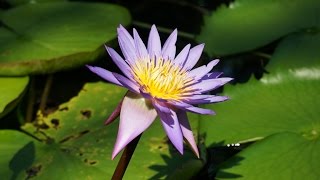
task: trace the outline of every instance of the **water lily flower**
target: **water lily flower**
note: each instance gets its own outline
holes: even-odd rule
[[[169,139],[178,151],[183,155],[183,138],[190,145],[195,154],[199,157],[199,153],[187,116],[186,112],[191,112],[201,114],[215,114],[212,110],[196,107],[200,104],[213,103],[224,101],[229,98],[225,96],[219,96],[203,94],[224,85],[233,78],[220,78],[221,73],[214,72],[210,72],[219,60],[213,60],[208,64],[192,69],[200,58],[205,44],[198,45],[190,49],[190,44],[186,45],[177,56],[176,51],[177,29],[174,30],[162,47],[159,35],[155,25],[152,26],[146,47],[136,30],[133,28],[133,38],[124,27],[120,25],[117,30],[119,44],[124,57],[122,57],[112,48],[106,47],[107,51],[116,65],[117,65],[124,75],[109,71],[99,67],[87,66],[90,70],[106,80],[116,85],[127,88],[128,92],[115,110],[105,123],[109,124],[120,114],[120,122],[115,146],[112,155],[112,159],[131,141],[138,136],[150,126],[157,116],[159,116],[164,129]]]

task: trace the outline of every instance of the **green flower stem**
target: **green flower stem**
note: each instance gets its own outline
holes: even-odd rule
[[[261,52],[253,52],[254,55],[267,59],[271,59],[273,57],[271,55]]]
[[[32,77],[31,76],[30,81],[28,95],[27,105],[26,116],[25,121],[27,122],[31,122],[33,118],[34,107],[35,97],[36,99],[35,86],[35,79],[36,78]]]
[[[45,110],[47,102],[48,97],[52,83],[53,79],[53,75],[51,74],[49,74],[46,81],[44,89],[42,94],[40,103],[39,108],[40,110],[44,115],[45,111]]]
[[[141,134],[138,136],[127,145],[123,152],[116,168],[112,177],[112,180],[121,180],[123,177],[129,163],[137,145],[139,141],[142,134]]]

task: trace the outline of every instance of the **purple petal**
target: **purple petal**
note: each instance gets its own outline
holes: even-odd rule
[[[199,114],[210,115],[214,115],[215,113],[215,112],[209,109],[200,108],[198,107],[192,106],[185,109],[187,110],[187,111]]]
[[[107,125],[111,124],[120,114],[122,104],[123,100],[123,98],[120,103],[119,103],[115,109],[105,122],[104,124]]]
[[[201,108],[193,106],[187,103],[179,101],[180,102],[176,101],[171,101],[170,104],[171,104],[179,109],[186,111],[193,112],[193,113],[202,114],[211,115],[215,114],[212,110],[208,109]]]
[[[176,114],[173,110],[168,108],[169,107],[164,107],[161,109],[157,109],[159,108],[155,107],[161,120],[163,126],[165,130],[168,137],[176,149],[182,154],[183,154],[183,138],[182,133],[178,119]],[[166,109],[168,110],[163,111],[161,110]],[[169,111],[171,113],[166,113]]]
[[[162,50],[162,56],[163,58],[173,60],[175,56],[176,50],[176,46],[175,46],[177,39],[177,29],[175,29],[168,38],[165,43]]]
[[[129,89],[131,91],[136,93],[140,93],[138,92],[140,91],[138,86],[132,81],[121,75],[114,73],[113,73],[115,78],[125,87]]]
[[[123,73],[125,76],[131,79],[132,79],[131,70],[131,68],[129,66],[115,50],[106,46],[105,47],[108,53],[111,57],[114,62],[119,68]]]
[[[213,73],[209,73],[202,77],[201,80],[214,79],[218,78],[219,77],[224,73],[220,72],[211,72]]]
[[[190,97],[188,97],[184,102],[188,103],[189,104],[205,104],[219,102],[225,101],[229,99],[230,98],[226,96],[222,96],[206,95],[195,95]]]
[[[200,44],[190,49],[188,57],[184,65],[185,69],[188,70],[192,69],[195,66],[199,59],[202,53],[204,46],[204,44]]]
[[[149,93],[145,92],[143,92],[140,88],[140,93],[138,94],[142,95],[145,99],[152,99],[153,98]]]
[[[229,82],[234,79],[232,78],[217,78],[215,79],[208,79],[200,81],[200,82],[193,85],[192,86],[193,89],[198,89],[198,92],[204,93],[220,87]]]
[[[154,56],[159,57],[160,57],[161,53],[161,44],[160,37],[155,25],[152,25],[148,40],[148,50],[149,54],[151,57],[152,59]]]
[[[181,66],[183,65],[186,60],[187,57],[189,52],[190,48],[191,45],[189,44],[187,45],[183,48],[183,49],[176,57],[174,61],[174,64]]]
[[[137,29],[133,29],[134,40],[135,44],[136,51],[140,59],[141,58],[148,58],[148,54],[145,44],[144,44],[136,30]]]
[[[114,73],[99,67],[97,67],[86,65],[91,71],[104,79],[114,84],[121,86],[123,86],[118,80],[114,75],[118,73]]]
[[[120,120],[118,133],[116,143],[112,155],[113,160],[117,154],[130,142],[144,131],[151,125],[155,118],[156,118],[157,114],[155,110],[142,96],[129,92],[128,92],[123,101],[121,110],[120,115]]]
[[[159,110],[164,113],[169,113],[172,111],[168,108],[167,108],[165,104],[161,102],[152,102],[155,108]]]
[[[118,34],[118,41],[123,54],[126,60],[131,64],[133,64],[134,63],[136,59],[136,55],[135,50],[134,41],[133,39],[126,29],[121,25],[120,26],[117,30]]]
[[[200,158],[199,153],[196,142],[195,141],[190,125],[188,121],[187,115],[185,111],[181,111],[181,110],[177,112],[177,114],[180,124],[181,129],[184,137],[198,158]]]
[[[212,60],[208,65],[204,65],[195,69],[191,70],[188,74],[196,80],[200,79],[212,70],[212,68],[220,61],[218,60]]]

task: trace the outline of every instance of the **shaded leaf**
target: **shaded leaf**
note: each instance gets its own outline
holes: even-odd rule
[[[12,109],[16,105],[16,101],[25,89],[29,81],[29,78],[27,77],[0,77],[0,117],[4,116],[4,115]]]
[[[40,3],[53,2],[68,1],[66,0],[6,0],[6,3],[7,1],[10,5],[15,6],[17,6],[25,4],[33,4]]]
[[[317,69],[320,63],[319,61],[320,53],[319,49],[320,47],[320,32],[311,32],[307,33],[296,33],[289,36],[279,43],[278,47],[277,47],[275,52],[272,57],[271,62],[267,67],[267,70],[274,72],[280,72],[286,69],[291,70],[303,69],[304,68]],[[314,75],[319,75],[319,72],[314,72]]]
[[[316,0],[296,0],[292,1],[282,0],[276,0],[270,1],[266,0],[262,1],[248,0],[236,0],[227,7],[223,6],[216,10],[212,15],[205,18],[205,23],[199,36],[197,41],[206,43],[206,51],[211,55],[229,55],[255,49],[263,46],[289,33],[297,31],[303,28],[319,27],[320,24],[319,19],[320,15],[319,13],[320,1]]]
[[[20,132],[13,130],[0,130],[0,140],[1,144],[0,151],[0,167],[1,165],[0,174],[1,178],[6,179],[12,179],[17,178],[17,175],[29,167],[34,160],[35,156],[34,148],[36,143],[38,146],[38,143],[34,141],[34,139]]]
[[[8,28],[0,27],[0,75],[21,75],[39,73],[49,73],[58,71],[64,69],[80,66],[93,61],[103,52],[102,44],[107,43],[116,38],[116,27],[120,24],[127,25],[130,21],[130,17],[129,13],[125,8],[115,5],[110,4],[94,3],[68,2],[61,2],[59,3],[50,3],[30,4],[17,7],[4,12],[2,16],[2,20]]]

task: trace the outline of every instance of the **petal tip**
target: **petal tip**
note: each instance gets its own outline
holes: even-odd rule
[[[121,24],[120,23],[117,29],[125,29],[123,25]]]
[[[178,32],[177,28],[176,27],[172,33],[176,36],[177,36]]]
[[[153,28],[157,29],[155,24],[154,23],[151,27],[151,29],[155,29]]]
[[[226,83],[230,82],[235,79],[233,78],[224,78],[226,79]]]
[[[174,144],[174,146],[182,156],[184,154],[183,143],[182,143],[181,147],[180,145]]]
[[[109,49],[111,47],[108,47],[105,43],[104,45],[105,49]]]
[[[85,65],[89,70],[95,73],[95,71],[96,67],[94,66],[89,65]]]
[[[113,151],[111,158],[113,161],[114,159],[117,155],[119,152],[117,152]]]
[[[220,61],[220,59],[215,59],[211,61],[214,62],[216,64],[218,64]]]

